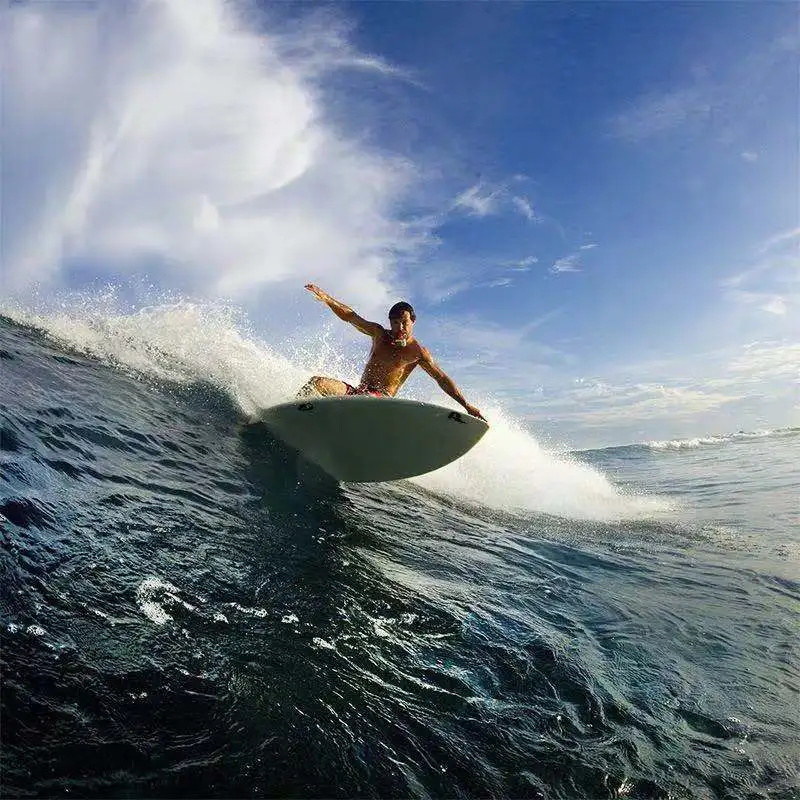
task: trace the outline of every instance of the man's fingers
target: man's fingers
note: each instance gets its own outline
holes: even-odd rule
[[[324,293],[319,287],[314,284],[308,284],[304,287],[310,291],[320,300],[324,299]]]
[[[486,422],[487,421],[480,411],[475,407],[474,406],[469,409],[469,413],[474,416]]]

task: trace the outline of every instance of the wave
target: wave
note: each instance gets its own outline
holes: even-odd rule
[[[229,396],[243,417],[254,421],[265,407],[290,400],[311,374],[332,374],[354,382],[365,354],[331,335],[312,335],[301,340],[262,340],[244,314],[234,306],[181,300],[150,306],[131,313],[114,310],[113,293],[100,300],[84,294],[55,304],[59,310],[35,311],[5,307],[0,312],[16,323],[38,329],[65,347],[146,379],[167,381],[171,384],[212,386]],[[572,455],[547,451],[523,425],[490,399],[475,397],[492,424],[488,433],[474,449],[456,462],[430,474],[413,479],[413,483],[430,492],[472,505],[510,513],[538,512],[578,519],[616,520],[661,514],[668,507],[661,500],[629,492],[613,483],[603,472]],[[415,377],[403,391],[403,397],[455,407],[454,401]]]
[[[787,427],[775,429],[766,429],[751,431],[740,431],[732,433],[682,439],[666,440],[656,440],[640,444],[641,446],[654,451],[694,449],[706,446],[717,446],[739,441],[781,436],[789,436],[800,433],[800,428]]]
[[[655,440],[644,442],[573,451],[573,455],[590,457],[595,454],[604,455],[610,455],[617,454],[623,456],[635,453],[655,453],[672,451],[693,450],[705,447],[719,447],[734,443],[781,437],[790,437],[800,434],[800,428],[788,426],[771,429],[762,429],[751,431],[740,431],[724,434],[717,434],[680,439],[662,440]]]

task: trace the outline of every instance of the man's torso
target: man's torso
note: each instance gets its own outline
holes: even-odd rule
[[[384,329],[382,333],[374,337],[371,352],[361,378],[360,388],[375,388],[393,397],[419,362],[422,354],[420,345],[414,338],[405,346],[399,346],[392,344],[390,333]]]

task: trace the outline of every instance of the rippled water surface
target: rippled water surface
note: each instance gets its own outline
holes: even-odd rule
[[[800,719],[798,435],[792,430],[678,446],[627,447],[560,457],[536,455],[536,470],[498,464],[484,479],[469,481],[505,436],[521,462],[533,463],[535,442],[499,425],[450,477],[387,485],[340,486],[306,469],[247,416],[233,395],[204,381],[168,381],[62,345],[5,319],[0,323],[2,426],[0,598],[2,617],[2,796],[597,797],[797,798]],[[492,480],[516,489],[501,503],[481,493]]]

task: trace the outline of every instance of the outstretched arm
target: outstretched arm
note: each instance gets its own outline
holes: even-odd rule
[[[377,323],[369,321],[361,317],[350,307],[336,300],[314,284],[308,284],[304,287],[313,293],[317,299],[326,304],[340,319],[351,324],[363,333],[371,336],[375,336],[383,331],[382,326]]]
[[[469,414],[486,421],[477,407],[472,405],[467,402],[456,385],[451,378],[444,373],[438,365],[434,362],[430,353],[426,348],[422,347],[422,356],[420,361],[420,365],[438,384],[442,390],[465,408]]]

